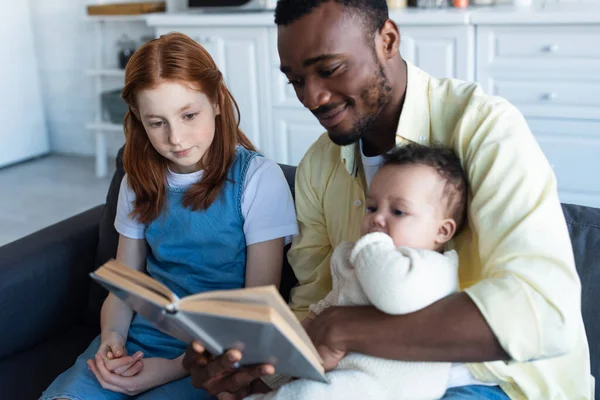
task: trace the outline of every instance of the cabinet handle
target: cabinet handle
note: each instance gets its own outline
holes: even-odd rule
[[[551,44],[553,45],[549,45],[542,48],[542,51],[546,53],[555,53],[559,50],[559,46],[555,44]]]
[[[203,36],[201,37],[194,37],[194,41],[198,42],[199,43],[212,43],[216,41],[215,37],[211,36]]]
[[[548,101],[552,101],[556,99],[558,97],[557,93],[553,92],[549,92],[551,93],[545,93],[541,96],[542,100]]]

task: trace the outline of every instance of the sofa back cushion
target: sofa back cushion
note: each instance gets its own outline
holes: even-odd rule
[[[101,266],[110,259],[116,257],[116,253],[119,236],[114,227],[119,192],[121,183],[125,173],[123,166],[123,147],[118,152],[116,159],[116,169],[110,184],[106,199],[106,203],[99,224],[99,237],[96,254],[94,270]],[[96,283],[92,283],[89,294],[88,311],[86,314],[86,322],[91,325],[100,325],[100,310],[103,302],[107,295],[107,291],[102,287]]]
[[[567,204],[563,204],[563,211],[567,222],[575,257],[576,267],[582,283],[582,296],[581,300],[582,314],[590,350],[592,373],[598,382],[600,378],[600,209]],[[597,399],[600,395],[600,388],[597,388]]]

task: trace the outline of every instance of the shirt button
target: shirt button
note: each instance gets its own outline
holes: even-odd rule
[[[360,207],[362,203],[361,200],[357,199],[358,200],[355,200],[354,204],[356,207]]]
[[[425,139],[425,136],[421,135],[420,137],[419,135],[419,140],[421,141],[425,141],[426,137]]]

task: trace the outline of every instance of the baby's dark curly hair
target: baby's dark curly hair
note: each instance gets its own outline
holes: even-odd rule
[[[459,158],[452,149],[443,147],[429,147],[411,143],[404,146],[400,146],[383,156],[384,159],[383,166],[390,165],[424,165],[434,168],[446,182],[444,190],[444,195],[447,205],[448,215],[456,221],[457,229],[456,233],[460,232],[466,222],[467,210],[467,202],[468,188],[467,179]]]
[[[329,1],[334,1],[346,7],[348,11],[361,18],[367,37],[372,38],[375,34],[384,24],[389,18],[388,6],[386,0],[278,0],[275,12],[275,24],[285,26],[292,23],[305,15],[309,14],[312,10]]]

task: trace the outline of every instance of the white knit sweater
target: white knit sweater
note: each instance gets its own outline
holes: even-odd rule
[[[331,305],[373,305],[387,314],[407,314],[421,309],[458,290],[458,257],[456,251],[448,251],[443,254],[434,251],[418,250],[404,247],[396,248],[388,235],[381,233],[370,233],[354,244],[346,241],[335,249],[331,262],[332,282],[332,291],[316,305],[311,306],[311,311],[318,314]],[[248,399],[361,399],[430,400],[442,397],[447,387],[451,363],[437,363],[407,362],[383,359],[356,353],[351,353],[342,359],[336,369],[326,374],[330,384],[298,379],[266,395],[254,395]]]

